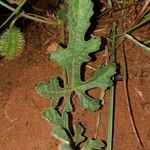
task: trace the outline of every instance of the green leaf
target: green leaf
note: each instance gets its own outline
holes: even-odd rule
[[[81,81],[81,65],[85,62],[89,62],[92,58],[88,55],[98,50],[101,43],[100,38],[93,36],[92,35],[90,41],[85,41],[84,37],[86,32],[90,25],[89,21],[93,13],[92,7],[93,7],[91,0],[69,0],[68,14],[69,34],[69,40],[67,49],[61,47],[56,51],[51,53],[50,59],[56,62],[61,65],[66,74],[67,79],[67,85],[64,87],[60,87],[59,82],[56,78],[51,79],[50,81],[41,83],[37,87],[37,92],[45,97],[52,98],[52,106],[55,108],[58,104],[61,98],[65,101],[64,106],[62,110],[67,112],[72,111],[71,96],[72,92],[76,92],[79,97],[81,106],[85,109],[91,111],[97,111],[101,105],[101,101],[90,96],[86,94],[86,90],[87,91],[96,87],[104,90],[111,86],[113,82],[109,79],[115,74],[115,64],[111,64],[106,67],[102,66],[98,69],[93,77],[87,81]]]
[[[60,127],[55,127],[54,129],[53,127],[51,134],[52,132],[52,135],[64,143],[69,143],[70,141],[70,136],[69,138],[68,134],[65,129],[64,129]]]
[[[103,150],[101,149],[105,147],[105,145],[102,141],[98,140],[96,140],[88,138],[88,139],[85,144],[83,150]]]
[[[60,8],[57,13],[58,19],[62,20],[63,21],[67,21],[68,7],[68,3],[64,1],[61,5]]]
[[[115,65],[116,64],[112,63],[110,64],[106,67],[102,66],[98,69],[97,70],[95,73],[94,77],[90,79],[91,80],[85,82],[82,86],[78,87],[76,91],[80,98],[81,106],[82,104],[83,108],[91,111],[95,111],[99,109],[100,102],[96,99],[92,98],[85,94],[85,90],[86,92],[88,88],[92,89],[96,87],[98,87],[104,90],[108,88],[106,87],[110,87],[113,84],[111,79],[109,78],[115,74]]]
[[[68,130],[69,130],[69,126],[68,123],[69,125],[69,121],[68,114],[65,112],[61,113],[63,114],[58,113],[55,109],[51,108],[47,108],[49,109],[45,109],[42,114],[43,114],[43,118],[44,117],[53,124],[60,126]]]
[[[82,135],[84,131],[84,130],[83,126],[78,123],[77,122],[74,126],[74,133],[75,131],[73,139],[76,145],[76,146],[85,140],[85,137],[83,136]]]
[[[59,99],[65,96],[65,92],[64,89],[59,86],[59,82],[57,78],[53,78],[48,82],[43,82],[37,85],[36,89],[37,93],[41,95],[46,98],[52,98],[52,107],[56,107],[59,101]]]
[[[64,143],[62,144],[59,145],[59,150],[74,150],[69,143]]]
[[[5,58],[10,60],[17,56],[20,55],[20,54],[22,51],[24,44],[24,37],[19,28],[14,27],[12,28],[7,29],[5,32],[4,31],[0,37],[0,55],[7,57]]]

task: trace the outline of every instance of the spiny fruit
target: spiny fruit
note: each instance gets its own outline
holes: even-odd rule
[[[0,37],[0,54],[1,56],[5,56],[7,60],[8,59],[10,60],[17,56],[21,54],[19,53],[21,53],[25,42],[24,41],[24,37],[22,33],[19,28],[15,27],[11,27],[13,28],[9,28],[5,31],[4,31]]]

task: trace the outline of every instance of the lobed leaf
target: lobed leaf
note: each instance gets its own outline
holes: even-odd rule
[[[91,97],[85,92],[96,87],[100,88],[104,90],[111,86],[112,82],[110,78],[115,74],[115,64],[111,64],[106,67],[102,66],[98,69],[95,74],[90,80],[86,81],[82,81],[80,76],[81,72],[81,65],[85,62],[92,60],[89,54],[98,50],[101,43],[99,37],[92,36],[89,41],[85,41],[84,37],[86,32],[90,25],[89,19],[93,13],[91,0],[69,0],[68,16],[69,32],[69,41],[67,49],[61,47],[56,51],[51,53],[50,59],[60,64],[65,71],[67,79],[67,85],[64,87],[60,87],[59,82],[56,78],[52,78],[49,82],[44,82],[38,85],[37,88],[38,93],[45,97],[52,98],[52,105],[55,109],[62,97],[65,102],[65,104],[62,110],[67,112],[72,111],[71,96],[72,92],[76,92],[79,97],[81,106],[85,109],[91,111],[97,111],[101,105],[101,101]]]
[[[82,135],[84,131],[84,130],[83,126],[78,123],[77,122],[74,126],[74,135],[73,139],[76,145],[76,146],[85,140],[85,137],[83,136]]]
[[[63,143],[59,145],[59,150],[74,150],[69,143]]]
[[[44,117],[53,124],[63,127],[65,129],[69,130],[69,124],[68,126],[69,121],[68,114],[65,112],[61,113],[63,114],[58,113],[55,109],[51,108],[47,108],[49,109],[45,109],[42,114],[43,114],[43,118]]]
[[[68,136],[68,134],[65,129],[64,129],[60,127],[55,127],[54,129],[53,127],[51,134],[52,132],[52,135],[64,143],[70,143],[70,139],[71,141],[70,136]]]
[[[93,140],[95,139],[88,138],[88,139],[85,144],[83,150],[103,150],[101,149],[105,147],[105,145],[102,141],[98,140]]]

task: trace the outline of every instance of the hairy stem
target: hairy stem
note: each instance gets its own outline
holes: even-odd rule
[[[108,130],[107,145],[107,150],[112,150],[113,144],[113,134],[114,118],[114,111],[115,95],[115,87],[113,84],[110,89],[110,99],[109,106],[110,104],[109,109],[108,124]],[[114,21],[113,25],[113,29],[112,42],[112,62],[115,63],[116,53],[115,54],[116,39],[116,24]],[[114,80],[114,77],[112,77],[112,80]]]
[[[25,14],[23,11],[20,15],[20,16],[34,21],[47,24],[52,25],[59,25],[59,23],[51,20],[50,22],[50,20],[46,18],[44,19],[38,18],[28,14]],[[12,7],[8,5],[1,1],[0,0],[0,5],[1,5],[6,8],[12,11],[14,11],[16,10]]]

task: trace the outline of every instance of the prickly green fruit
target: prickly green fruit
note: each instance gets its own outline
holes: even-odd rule
[[[7,57],[5,58],[10,60],[17,56],[21,54],[24,44],[24,37],[19,28],[15,27],[7,29],[5,32],[4,31],[0,37],[0,55]]]

